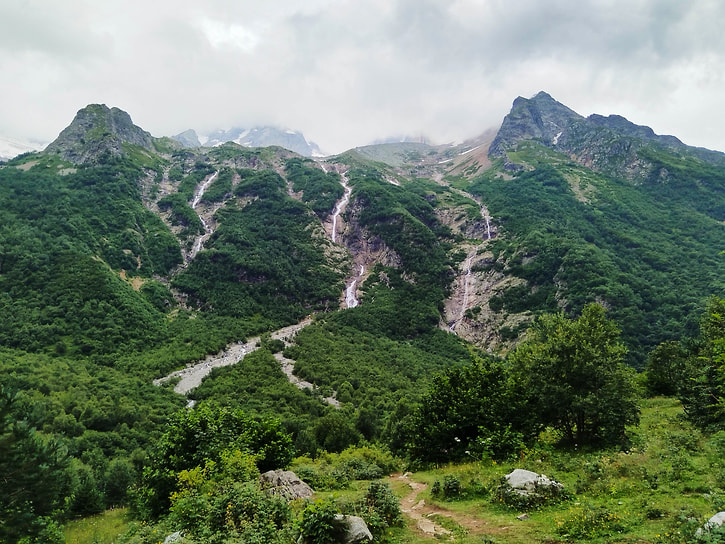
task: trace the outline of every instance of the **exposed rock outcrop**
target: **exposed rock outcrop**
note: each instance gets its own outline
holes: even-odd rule
[[[497,158],[505,157],[507,151],[515,149],[518,142],[526,140],[537,140],[545,145],[553,147],[559,144],[564,133],[573,122],[584,122],[585,118],[555,100],[548,94],[542,91],[529,100],[519,96],[514,102],[511,111],[505,118],[500,129],[489,148],[489,156]]]
[[[73,121],[59,134],[58,138],[49,144],[44,152],[60,155],[63,159],[76,164],[95,163],[100,162],[109,157],[120,156],[123,152],[123,144],[135,145],[147,150],[153,150],[153,140],[150,134],[139,127],[134,125],[128,113],[117,108],[109,108],[104,104],[92,104],[78,111]]]
[[[532,141],[561,153],[582,165],[597,171],[627,179],[634,182],[641,182],[650,177],[655,163],[639,152],[646,146],[672,151],[685,151],[713,164],[725,165],[725,154],[718,152],[687,146],[674,136],[658,135],[649,127],[637,125],[618,115],[604,116],[595,114],[585,118],[557,101],[543,91],[530,99],[519,97],[514,101],[511,111],[505,118],[489,149],[490,158],[504,159],[504,167],[509,170],[521,170],[525,165],[512,162],[507,153],[516,150],[520,142]]]
[[[291,501],[299,499],[310,498],[314,493],[311,487],[300,479],[293,471],[273,470],[264,473],[260,475],[260,484],[265,491],[270,494],[285,498],[286,500]]]
[[[201,144],[199,140],[196,132],[192,128],[187,130],[171,137],[171,138],[186,147],[194,148],[197,147],[201,147]]]

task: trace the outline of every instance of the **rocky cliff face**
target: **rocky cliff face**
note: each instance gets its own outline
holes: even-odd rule
[[[153,139],[149,133],[134,125],[129,114],[117,108],[109,108],[103,104],[92,104],[78,111],[72,123],[60,133],[57,139],[46,147],[45,153],[52,153],[60,155],[64,159],[76,164],[93,163],[103,161],[104,157],[119,156],[123,153],[123,144],[130,144],[138,146],[148,150],[153,150]]]
[[[180,143],[184,146],[193,148],[202,146],[201,145],[197,134],[193,129],[189,129],[177,135],[171,136],[172,139]]]
[[[646,178],[650,173],[652,166],[639,152],[646,146],[672,151],[685,152],[708,162],[721,165],[725,164],[725,154],[718,152],[687,146],[674,136],[658,135],[649,127],[637,125],[618,115],[604,116],[595,114],[585,118],[557,101],[545,92],[540,92],[531,99],[517,98],[489,149],[489,158],[502,159],[507,170],[521,170],[523,166],[512,162],[507,153],[516,150],[519,143],[525,141],[534,141],[544,146],[569,156],[571,160],[597,171],[638,182]]]
[[[529,100],[519,96],[514,102],[511,111],[505,118],[499,131],[489,149],[489,156],[496,158],[505,157],[507,151],[514,150],[519,141],[528,140],[536,140],[549,147],[556,147],[568,131],[572,125],[583,122],[585,118],[555,100],[545,92],[541,92]]]

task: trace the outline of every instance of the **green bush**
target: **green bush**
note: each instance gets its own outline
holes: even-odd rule
[[[339,517],[339,513],[333,502],[329,501],[316,501],[308,504],[302,512],[295,524],[303,544],[334,544],[341,542],[346,529],[343,519]]]
[[[386,529],[395,526],[399,526],[403,524],[403,519],[399,501],[393,493],[389,485],[380,481],[373,481],[370,484],[365,495],[356,505],[354,513],[358,513],[365,521],[371,533],[376,541],[382,539]]]
[[[297,459],[291,468],[299,477],[310,485],[316,490],[337,490],[347,488],[350,482],[356,480],[373,480],[381,478],[400,469],[399,460],[395,459],[389,452],[379,447],[365,446],[349,448],[338,454],[334,453],[324,453],[316,462],[311,459],[303,457]]]
[[[460,497],[462,492],[461,480],[455,475],[446,474],[443,478],[442,482],[438,480],[435,481],[431,489],[431,492],[433,496],[447,500],[455,499]]]

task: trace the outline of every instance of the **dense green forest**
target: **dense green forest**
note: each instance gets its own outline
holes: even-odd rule
[[[300,535],[311,536],[339,511],[363,513],[379,541],[406,541],[393,491],[379,482],[360,484],[356,480],[376,480],[399,468],[424,468],[471,461],[499,464],[545,449],[555,455],[627,450],[636,440],[643,395],[669,395],[682,405],[681,421],[705,436],[715,436],[725,425],[722,222],[725,215],[725,171],[696,154],[643,145],[638,152],[650,171],[637,182],[589,168],[537,142],[524,141],[475,177],[427,175],[425,169],[396,168],[348,153],[319,165],[278,148],[246,149],[229,143],[214,149],[139,148],[125,144],[117,155],[107,149],[83,165],[65,161],[60,154],[30,153],[0,166],[0,462],[5,476],[0,501],[0,541],[61,541],[61,524],[123,505],[139,523],[124,537],[127,542],[157,542],[152,530],[185,530],[195,542],[290,542]],[[256,479],[261,471],[293,466],[320,490],[355,489],[359,496],[340,505],[331,500],[292,507],[263,494]],[[235,365],[216,368],[186,396],[173,392],[174,379],[154,387],[153,380],[259,335],[258,347]],[[451,333],[443,317],[452,299],[462,315],[508,340],[499,351]],[[465,307],[462,276],[496,279],[482,296],[487,308]],[[338,244],[330,241],[331,218],[344,193],[343,176],[352,194],[339,219]],[[312,317],[291,339],[271,340],[270,332]],[[294,375],[312,388],[293,386],[274,355],[293,360]],[[489,316],[523,316],[516,328],[501,331]],[[360,305],[344,309],[344,292],[355,277]],[[481,203],[497,226],[493,240],[483,236]]]

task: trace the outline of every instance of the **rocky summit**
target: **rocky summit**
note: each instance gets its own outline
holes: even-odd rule
[[[74,119],[69,126],[60,133],[57,139],[47,146],[44,152],[59,155],[64,159],[75,164],[96,163],[108,157],[122,155],[124,146],[133,145],[151,151],[154,147],[151,135],[133,123],[128,113],[115,107],[110,108],[103,104],[91,104],[78,111]]]

